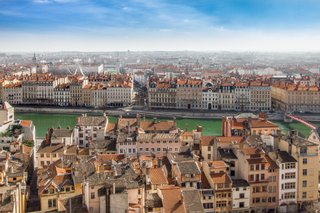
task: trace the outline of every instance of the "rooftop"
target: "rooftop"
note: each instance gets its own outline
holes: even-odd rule
[[[199,167],[195,161],[188,161],[184,162],[180,162],[177,164],[178,168],[182,175],[189,174],[200,174],[201,172]]]
[[[81,116],[83,117],[78,117],[77,120],[77,125],[80,126],[105,126],[105,125],[107,118],[103,116]]]

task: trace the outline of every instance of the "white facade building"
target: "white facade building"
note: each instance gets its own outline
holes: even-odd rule
[[[232,181],[232,211],[235,212],[239,213],[246,212],[250,209],[250,187],[249,183],[245,180],[241,179],[235,179],[233,180]]]
[[[297,210],[297,201],[298,179],[298,164],[297,162],[288,152],[284,151],[278,151],[277,154],[277,161],[276,161],[279,167],[279,212],[296,212]]]
[[[75,144],[79,146],[80,147],[88,147],[89,144],[92,140],[92,142],[96,142],[99,138],[98,139],[99,132],[104,131],[108,123],[108,118],[103,116],[91,116],[83,115],[82,117],[78,117],[76,127],[75,125],[74,132],[74,136],[73,136]]]

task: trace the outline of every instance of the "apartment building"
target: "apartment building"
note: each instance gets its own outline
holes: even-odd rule
[[[108,83],[107,86],[107,106],[116,107],[123,107],[130,106],[133,102],[133,80],[131,76],[132,75],[126,75],[124,76],[115,76],[114,80]]]
[[[233,84],[231,83],[223,83],[220,85],[219,92],[220,95],[219,100],[220,102],[218,108],[220,110],[235,110],[236,108],[236,103],[234,89],[235,89]]]
[[[298,164],[297,160],[290,155],[287,151],[283,151],[277,150],[271,155],[279,167],[279,212],[297,212],[297,201],[298,181]]]
[[[271,88],[270,84],[258,81],[254,81],[250,82],[250,110],[253,111],[268,111],[272,110],[271,97]]]
[[[315,113],[320,112],[320,94],[319,87],[314,85],[315,86],[310,86],[302,84],[283,83],[282,82],[276,83],[272,85],[272,102],[273,106],[276,110],[280,110],[288,112],[313,112]]]
[[[216,88],[212,88],[214,87],[212,85],[208,83],[206,88],[203,88],[202,93],[202,109],[205,110],[217,110],[219,109],[219,105],[220,95]]]
[[[6,102],[6,101],[12,104],[21,104],[23,100],[22,98],[23,94],[22,86],[21,82],[15,81],[11,81],[13,82],[9,82],[3,83],[2,88],[2,102]]]
[[[251,92],[250,87],[248,82],[236,82],[234,85],[235,100],[236,108],[237,111],[249,111],[251,107]]]
[[[185,188],[192,187],[197,189],[201,188],[201,171],[197,161],[182,161],[174,165],[172,170],[173,172],[173,176],[178,186]]]
[[[77,123],[74,129],[74,134],[73,139],[74,137],[75,144],[81,147],[88,147],[90,142],[96,142],[101,136],[104,137],[104,133],[106,128],[108,124],[108,118],[103,116],[88,116],[85,114],[82,116],[77,118]]]
[[[203,162],[203,171],[210,185],[214,192],[214,212],[231,212],[232,210],[232,181],[230,177],[227,172],[228,167],[226,163],[223,161],[205,161],[207,162]]]
[[[32,104],[53,105],[54,103],[54,95],[53,90],[57,83],[55,80],[55,77],[51,74],[34,74],[27,76],[23,76],[22,85],[23,94],[22,98],[24,104]]]
[[[170,81],[170,79],[157,80],[155,79],[149,83],[148,86],[148,99],[149,107],[152,108],[176,109],[176,90],[177,86],[176,81]]]
[[[232,212],[241,213],[248,213],[250,209],[250,205],[251,195],[250,187],[249,183],[245,180],[241,179],[232,179]]]
[[[102,84],[94,84],[92,90],[92,100],[91,105],[95,108],[105,107],[107,102],[107,89],[106,85]]]
[[[245,180],[250,184],[251,196],[250,204],[251,210],[254,210],[256,212],[262,212],[266,210],[276,211],[278,204],[279,191],[278,184],[278,175],[279,169],[276,163],[269,158],[264,151],[258,148],[248,147],[237,149],[235,154],[241,163],[241,166],[239,166],[237,171],[238,177]]]
[[[45,169],[40,169],[38,172],[38,194],[40,202],[40,207],[42,212],[53,211],[61,211],[63,208],[61,204],[62,200],[67,199],[74,196],[82,194],[82,189],[74,184],[73,178],[71,174],[71,167],[60,159],[55,161],[49,167]]]
[[[308,205],[312,206],[314,202],[318,199],[318,187],[317,189],[319,170],[319,155],[318,153],[319,145],[308,140],[300,137],[294,131],[286,136],[282,135],[277,138],[276,143],[279,143],[278,146],[280,150],[287,151],[297,162],[298,169],[297,184],[297,200],[299,209],[300,209]]]
[[[54,104],[58,106],[69,106],[70,104],[70,85],[68,84],[58,84],[53,90],[53,92]]]
[[[92,91],[93,84],[91,83],[89,83],[85,85],[82,88],[81,92],[82,92],[81,96],[81,100],[82,106],[88,107],[92,106],[93,98],[93,89]]]
[[[193,79],[189,78],[191,79],[177,79],[176,98],[176,107],[179,109],[201,109],[202,97],[202,80],[198,79]]]
[[[54,144],[56,145],[51,145],[40,148],[37,152],[36,156],[37,164],[39,169],[48,167],[51,163],[55,162],[60,159],[63,155],[64,151],[64,144]]]
[[[279,127],[273,123],[265,119],[265,117],[263,113],[261,113],[257,116],[251,113],[241,113],[241,114],[231,117],[223,117],[222,120],[222,134],[225,136],[238,136],[259,135],[264,135],[266,136],[275,134],[279,129]]]
[[[78,77],[73,77],[75,78],[70,79],[70,84],[69,88],[70,92],[70,105],[73,106],[83,106],[82,97],[82,87],[88,83],[88,81],[89,80]]]
[[[213,159],[213,150],[214,138],[215,140],[214,136],[201,136],[200,143],[201,155],[205,161],[212,161]]]
[[[138,153],[143,154],[154,154],[157,156],[162,156],[166,154],[168,152],[174,152],[178,153],[180,150],[181,144],[179,138],[180,140],[180,134],[174,133],[173,134],[167,133],[139,133],[137,137],[136,144],[136,148]]]

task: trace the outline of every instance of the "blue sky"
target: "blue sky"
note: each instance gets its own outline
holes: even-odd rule
[[[316,0],[167,0],[32,0],[0,0],[0,51],[48,51],[71,50],[96,51],[123,50],[201,50],[272,51],[320,51],[320,36],[319,32],[320,22],[320,1]]]

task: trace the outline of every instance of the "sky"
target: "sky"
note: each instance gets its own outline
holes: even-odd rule
[[[0,52],[41,51],[144,51],[165,50],[172,51],[179,50],[204,51],[320,51],[320,0],[0,0]]]

